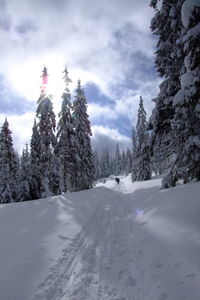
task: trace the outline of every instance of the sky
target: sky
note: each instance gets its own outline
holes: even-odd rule
[[[0,68],[0,126],[7,116],[12,131],[15,149],[20,152],[25,145],[30,140],[35,113],[40,92],[42,70],[44,65],[48,68],[49,78],[49,90],[53,97],[54,112],[58,115],[61,105],[61,96],[64,88],[63,71],[66,64],[72,81],[70,88],[73,102],[74,90],[80,77],[88,101],[88,111],[92,127],[92,145],[99,151],[106,147],[113,151],[118,143],[122,148],[131,147],[131,126],[136,124],[139,96],[143,96],[145,108],[149,117],[154,106],[153,98],[158,94],[159,79],[154,66],[154,55],[156,40],[149,28],[151,19],[154,14],[153,9],[149,7],[149,0],[103,0],[99,1],[95,0],[0,0],[0,39],[1,43],[0,52],[1,61]]]

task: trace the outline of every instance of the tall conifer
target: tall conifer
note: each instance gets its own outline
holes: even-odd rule
[[[12,133],[10,129],[9,128],[9,124],[7,120],[8,119],[6,119],[2,127],[0,134],[0,202],[3,203],[7,203],[17,201],[16,196],[17,198],[17,188],[18,166],[17,157],[13,148]]]
[[[53,158],[54,148],[56,144],[55,129],[56,126],[55,115],[53,111],[53,106],[51,100],[51,96],[47,92],[48,76],[47,69],[45,66],[42,73],[42,81],[41,92],[40,96],[38,100],[38,105],[36,114],[38,121],[38,129],[40,137],[41,146],[40,163],[40,182],[41,180],[40,193],[41,197],[45,197],[49,196],[53,194],[52,185],[55,179],[54,168],[55,168],[54,164],[55,160]]]
[[[58,155],[60,161],[62,178],[63,191],[71,190],[75,189],[77,177],[77,165],[79,164],[78,149],[78,144],[75,130],[73,124],[73,119],[71,113],[72,106],[70,99],[71,97],[69,87],[69,82],[72,82],[68,76],[68,71],[66,66],[64,73],[65,89],[62,95],[62,100],[63,98],[61,110],[59,114],[58,129],[57,138],[58,140],[56,148],[56,155]]]
[[[90,122],[89,117],[87,113],[87,102],[86,97],[82,88],[80,80],[79,79],[76,91],[75,100],[73,104],[73,113],[72,113],[74,128],[75,126],[76,135],[78,143],[78,149],[79,163],[77,166],[77,173],[76,180],[77,178],[76,186],[76,190],[80,190],[87,189],[91,188],[94,178],[94,171],[93,156],[90,137],[92,135]]]
[[[147,131],[146,111],[145,111],[142,98],[140,95],[140,99],[138,113],[136,129],[137,148],[136,151],[136,161],[135,170],[135,174],[136,180],[149,180],[151,177],[151,166],[150,162],[149,143],[149,137]]]

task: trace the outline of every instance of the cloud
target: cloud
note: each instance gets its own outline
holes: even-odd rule
[[[20,115],[11,115],[7,117],[10,129],[12,132],[13,144],[14,148],[17,152],[21,153],[23,148],[24,148],[26,143],[30,144],[29,143],[32,134],[32,130],[35,114],[36,113],[31,112],[27,112],[27,113]],[[4,122],[7,115],[4,114],[0,114],[0,124],[2,125]]]
[[[161,80],[156,80],[157,84],[155,84],[155,79],[153,82],[149,81],[142,81],[139,88],[133,90],[127,88],[120,98],[113,100],[107,101],[108,98],[101,94],[101,100],[99,103],[89,102],[88,107],[88,111],[92,124],[97,125],[104,124],[104,126],[109,125],[115,126],[119,131],[124,128],[124,133],[127,132],[126,134],[129,136],[132,125],[136,126],[137,118],[137,114],[139,106],[139,100],[142,95],[144,102],[144,107],[147,113],[147,120],[151,114],[152,110],[154,106],[153,98],[157,92],[157,87],[160,81]],[[151,86],[155,85],[155,88],[152,90]],[[95,99],[91,97],[92,101]]]
[[[92,122],[94,119],[94,122],[101,121],[101,122],[107,120],[105,121],[112,119],[110,120],[115,119],[117,118],[117,114],[113,108],[113,107],[106,105],[103,106],[98,104],[93,103],[89,103],[91,104],[88,104],[88,112],[90,116]]]
[[[93,126],[92,129],[93,134],[92,139],[92,143],[93,149],[97,151],[99,155],[101,155],[104,149],[108,148],[111,154],[114,154],[116,147],[117,143],[121,149],[125,149],[130,148],[131,150],[131,139],[119,133],[117,129],[105,128],[107,127],[99,126]]]
[[[108,148],[111,154],[114,154],[117,143],[121,149],[125,149],[130,148],[131,150],[131,139],[124,135],[119,133],[117,129],[108,128],[103,126],[92,126],[92,132],[93,134],[91,139],[92,145],[94,150],[97,150],[100,155],[102,153],[103,149]],[[22,115],[12,115],[8,117],[9,127],[12,132],[13,144],[15,150],[21,154],[23,149],[27,143],[29,144],[31,137],[32,133],[32,129],[35,116],[35,113],[29,112]],[[0,114],[0,125],[2,125],[6,118],[6,114]]]
[[[79,77],[88,92],[88,110],[94,128],[101,128],[101,132],[96,130],[100,142],[103,128],[109,132],[113,127],[120,136],[129,135],[129,129],[136,120],[139,96],[143,95],[145,107],[149,115],[153,106],[151,100],[157,94],[157,76],[153,69],[153,61],[154,43],[149,27],[153,11],[148,5],[147,0],[112,0],[108,1],[78,0],[74,1],[66,0],[28,0],[0,0],[1,17],[0,22],[0,37],[1,41],[0,54],[1,58],[0,71],[8,88],[4,88],[2,112],[10,114],[10,125],[14,121],[16,143],[20,149],[19,142],[24,143],[24,139],[17,134],[16,130],[29,125],[25,112],[30,109],[28,101],[34,111],[40,93],[41,77],[41,70],[45,64],[48,68],[49,74],[49,92],[55,96],[53,102],[56,115],[60,109],[63,86],[62,72],[67,62],[69,69],[69,75],[73,82],[70,87],[73,95]],[[22,114],[19,120],[17,114]],[[117,133],[112,136],[118,138]]]
[[[151,35],[148,29],[148,24],[152,14],[152,10],[148,6],[145,0],[139,1],[116,1],[112,0],[108,2],[104,0],[99,3],[89,0],[82,2],[81,0],[73,1],[30,1],[20,0],[20,6],[17,0],[9,0],[4,6],[3,16],[9,16],[10,22],[9,34],[4,32],[0,32],[0,36],[3,46],[0,50],[1,57],[4,57],[4,61],[1,65],[1,71],[5,71],[15,90],[28,98],[36,97],[35,92],[38,90],[41,68],[45,62],[49,65],[51,76],[57,69],[61,70],[67,61],[76,74],[77,79],[79,73],[83,78],[83,83],[91,81],[97,84],[105,94],[114,95],[114,91],[113,86],[118,85],[125,81],[130,67],[136,63],[131,58],[134,53],[141,52],[148,58],[152,58],[153,46]],[[30,79],[30,83],[26,81],[26,88],[23,85],[25,75]],[[143,16],[145,12],[145,21]]]
[[[6,113],[7,115],[18,114],[20,115],[23,114],[28,111],[32,111],[32,110],[36,109],[36,103],[28,101],[25,99],[13,93],[12,89],[7,81],[4,77],[0,75],[0,100],[1,98],[0,105],[0,111]]]
[[[33,23],[34,22],[28,19],[23,20],[20,24],[19,23],[16,27],[16,31],[20,34],[23,34],[24,35],[32,31],[37,31],[37,29],[36,25]]]

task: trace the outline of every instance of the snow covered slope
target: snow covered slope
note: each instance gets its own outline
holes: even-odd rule
[[[28,202],[4,205],[0,205],[0,300],[35,300],[39,299],[76,300],[105,299],[114,300],[184,300],[200,300],[200,288],[200,183],[194,183],[167,190],[160,190],[160,178],[145,182],[130,183],[130,177],[122,178],[120,184],[116,185],[113,179],[109,179],[105,184],[100,183],[92,190],[63,195],[46,199]]]

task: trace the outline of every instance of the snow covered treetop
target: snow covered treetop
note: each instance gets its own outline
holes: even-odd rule
[[[198,8],[200,11],[200,0],[185,0],[184,4],[183,2],[182,11],[182,22],[185,27],[188,27],[190,19],[192,19],[192,14],[195,10],[195,8]]]

